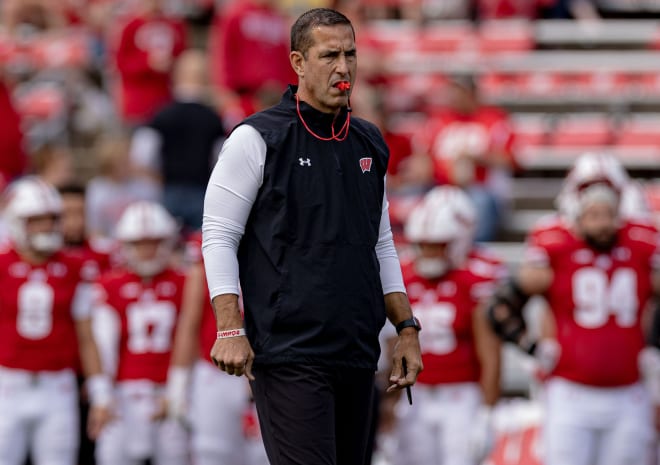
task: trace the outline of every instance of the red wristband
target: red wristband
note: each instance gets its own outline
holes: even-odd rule
[[[239,328],[237,329],[221,330],[217,331],[217,339],[222,339],[236,337],[243,336],[247,335],[244,328]]]

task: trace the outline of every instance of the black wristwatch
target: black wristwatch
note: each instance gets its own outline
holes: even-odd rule
[[[399,323],[395,326],[397,334],[398,334],[404,329],[408,327],[412,327],[416,329],[418,332],[422,330],[421,324],[417,318],[413,316],[412,318],[404,320]]]

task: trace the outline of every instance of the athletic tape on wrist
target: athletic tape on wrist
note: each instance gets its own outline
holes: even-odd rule
[[[86,384],[87,389],[90,399],[90,403],[94,406],[105,407],[109,406],[112,401],[113,392],[112,384],[109,378],[105,375],[101,374],[96,374],[87,379]]]
[[[222,339],[236,337],[243,336],[247,335],[244,328],[236,328],[238,329],[221,330],[217,331],[217,339]]]

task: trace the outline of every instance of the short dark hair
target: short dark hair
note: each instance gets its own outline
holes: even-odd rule
[[[291,38],[290,43],[291,51],[297,51],[301,53],[305,56],[308,50],[313,44],[313,39],[310,32],[314,27],[325,26],[346,25],[350,26],[355,38],[355,33],[351,21],[344,15],[338,11],[327,8],[316,8],[307,11],[300,16],[291,27]]]

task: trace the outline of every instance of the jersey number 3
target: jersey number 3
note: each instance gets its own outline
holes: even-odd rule
[[[637,288],[637,278],[634,270],[627,268],[621,268],[614,271],[610,280],[602,269],[590,267],[580,269],[574,274],[572,279],[573,299],[575,306],[574,320],[582,327],[591,329],[604,326],[608,321],[610,316],[614,316],[617,324],[621,327],[631,327],[636,324],[638,307]]]

